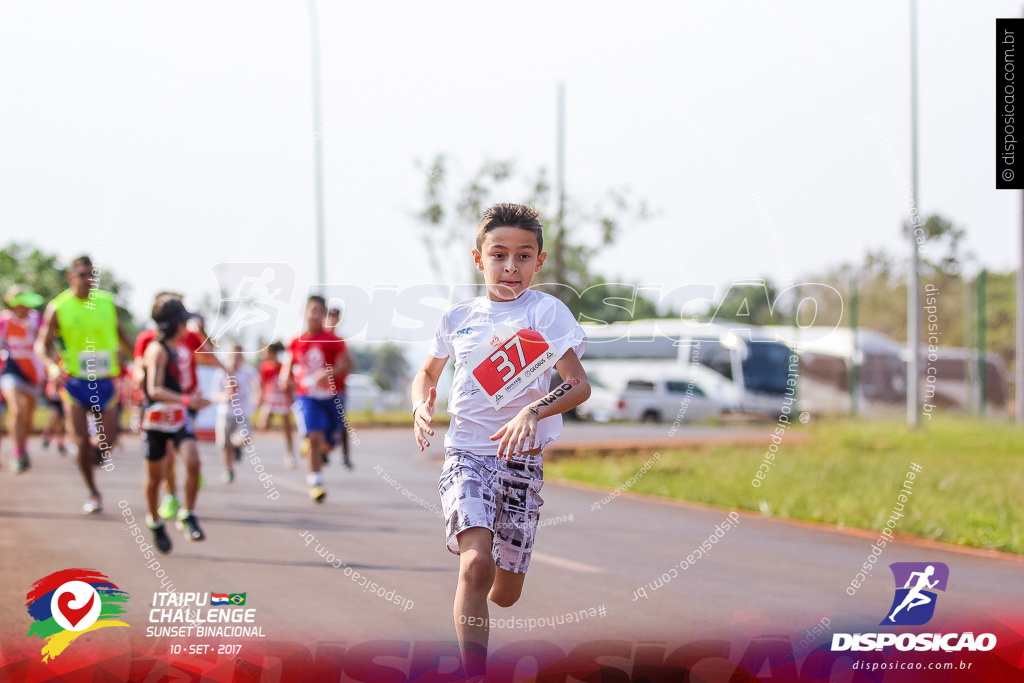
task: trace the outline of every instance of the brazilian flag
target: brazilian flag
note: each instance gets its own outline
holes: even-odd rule
[[[246,601],[246,597],[247,593],[241,593],[239,594],[230,594],[228,599],[230,604],[237,606],[245,605]]]

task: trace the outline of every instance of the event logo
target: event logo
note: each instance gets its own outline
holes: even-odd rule
[[[74,568],[56,572],[35,582],[27,595],[26,605],[28,613],[34,620],[26,636],[35,636],[46,641],[41,651],[42,661],[46,662],[62,653],[77,637],[85,633],[112,626],[129,627],[127,623],[112,618],[125,612],[125,604],[129,598],[128,594],[122,591],[103,574],[95,570]]]
[[[924,625],[933,617],[937,596],[933,589],[945,592],[950,570],[946,564],[938,562],[897,562],[889,565],[893,573],[896,589],[893,601],[886,616],[879,625]]]

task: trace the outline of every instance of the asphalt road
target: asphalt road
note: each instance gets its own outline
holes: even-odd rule
[[[543,490],[542,525],[522,600],[510,609],[492,608],[492,617],[542,620],[593,608],[604,612],[579,622],[529,627],[512,624],[492,630],[492,645],[538,638],[564,646],[602,638],[667,641],[688,641],[736,631],[794,635],[828,617],[833,629],[878,623],[892,599],[893,585],[886,564],[897,561],[941,561],[950,565],[950,589],[942,598],[946,615],[980,609],[996,616],[1020,605],[1024,596],[1023,563],[1014,559],[899,542],[886,547],[878,568],[854,597],[844,591],[870,552],[869,538],[743,514],[702,557],[655,590],[649,583],[682,561],[712,535],[729,512],[623,496],[594,509],[603,492],[548,481]],[[157,560],[176,591],[245,593],[266,638],[304,642],[394,639],[411,640],[453,640],[452,605],[458,560],[445,549],[437,489],[441,439],[425,454],[417,453],[408,430],[364,430],[355,433],[354,472],[342,470],[335,457],[325,471],[328,498],[322,506],[308,500],[303,472],[284,469],[280,436],[261,434],[256,446],[280,498],[268,500],[251,463],[242,460],[234,484],[220,483],[221,461],[212,444],[201,444],[206,482],[196,511],[208,540],[194,544],[173,531],[174,552]],[[98,568],[132,596],[125,617],[132,629],[107,629],[144,647],[154,593],[165,590],[134,542],[121,511],[127,506],[139,521],[144,515],[141,448],[137,436],[127,436],[114,457],[114,471],[98,473],[106,510],[90,517],[79,512],[86,493],[71,461],[32,442],[33,469],[16,477],[5,459],[0,475],[0,649],[38,653],[38,640],[24,638],[29,624],[24,597],[33,582],[51,572],[71,567]],[[606,443],[611,437],[655,439],[665,427],[632,427],[625,431],[584,425],[568,427],[564,441]],[[405,608],[363,589],[355,571],[397,596]],[[317,553],[318,546],[354,571],[335,568]],[[646,598],[635,592],[647,583]]]

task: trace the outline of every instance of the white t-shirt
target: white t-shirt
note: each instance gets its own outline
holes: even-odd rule
[[[542,333],[558,358],[571,348],[581,358],[586,346],[585,333],[567,307],[554,296],[528,289],[516,300],[505,302],[492,301],[485,297],[470,299],[455,305],[443,315],[429,353],[436,358],[451,358],[455,360],[455,370],[448,406],[451,422],[445,438],[445,447],[462,449],[479,454],[497,454],[497,442],[489,438],[526,406],[550,393],[551,367],[535,376],[525,388],[500,409],[494,409],[483,391],[467,359],[482,346],[488,346],[500,326],[509,326],[515,330],[527,329]],[[539,420],[535,447],[545,447],[557,440],[562,428],[561,414]]]
[[[245,417],[251,416],[255,408],[256,399],[259,388],[259,377],[257,371],[249,365],[242,364],[234,374],[237,385],[237,400],[228,399],[218,402],[217,412],[219,417],[234,413],[236,407],[241,407],[242,413]],[[227,392],[225,385],[227,377],[223,369],[217,368],[211,380],[211,390],[213,394]]]

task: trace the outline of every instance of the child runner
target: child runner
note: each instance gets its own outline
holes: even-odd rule
[[[191,314],[187,324],[187,330],[180,334],[175,343],[175,352],[182,392],[189,394],[202,392],[198,382],[197,365],[205,365],[222,368],[207,339],[200,315]],[[164,519],[174,519],[181,507],[177,494],[176,461],[176,448],[173,442],[168,445],[167,457],[163,459],[165,470],[164,479],[166,491],[160,503],[159,512]],[[157,330],[151,328],[140,332],[136,337],[134,351],[134,365],[136,369],[133,381],[135,399],[138,404],[143,402],[142,386],[143,366],[142,359],[147,348],[157,334]],[[182,294],[164,291],[157,294],[156,299],[161,302],[167,298],[176,298],[182,302]],[[190,407],[189,412],[193,423],[198,411]]]
[[[243,438],[251,438],[250,419],[253,413],[259,388],[259,378],[255,370],[244,362],[241,345],[234,344],[226,364],[228,370],[216,369],[210,385],[215,388],[212,398],[218,405],[215,431],[217,446],[223,450],[225,469],[221,479],[225,483],[232,483],[234,479],[233,462],[241,460],[241,446]]]
[[[275,341],[264,350],[264,358],[259,368],[260,382],[262,388],[255,411],[261,414],[259,427],[262,431],[268,429],[271,416],[280,415],[286,443],[285,464],[287,469],[295,469],[295,461],[290,412],[292,398],[289,392],[281,389],[278,382],[282,366],[278,356],[286,350],[282,342]]]
[[[337,446],[340,442],[343,458],[343,464],[348,470],[352,470],[353,466],[350,457],[350,453],[347,416],[345,411],[346,399],[346,387],[347,373],[339,379],[338,386],[339,394],[338,396],[341,415],[340,423],[335,433],[334,442]],[[329,308],[324,325],[331,332],[340,338],[340,332],[337,328],[341,314],[339,308]],[[324,463],[327,459],[325,454]]]
[[[146,521],[154,536],[154,542],[163,553],[171,551],[171,542],[158,509],[159,487],[167,471],[162,460],[167,456],[169,443],[173,443],[186,463],[185,504],[178,512],[178,527],[184,530],[186,538],[193,541],[202,541],[205,537],[193,512],[199,488],[200,464],[190,409],[198,411],[211,403],[201,396],[183,392],[181,370],[176,357],[177,342],[187,331],[186,325],[189,315],[179,297],[157,296],[151,316],[158,326],[156,336],[146,349],[143,358],[143,389],[145,405],[141,423],[144,454],[147,464],[145,490],[148,513]]]
[[[590,395],[590,384],[580,362],[586,343],[584,332],[566,306],[552,296],[528,288],[535,273],[541,270],[544,260],[542,228],[536,209],[516,204],[496,204],[485,211],[476,235],[475,264],[484,276],[487,295],[456,304],[443,315],[427,359],[412,382],[414,437],[421,451],[430,444],[438,380],[449,357],[455,359],[455,371],[447,408],[452,420],[445,436],[445,459],[439,483],[449,551],[460,556],[459,578],[454,601],[455,624],[467,677],[485,675],[488,634],[488,599],[505,608],[519,600],[530,560],[539,516],[543,478],[542,452],[558,438],[563,423],[560,414],[582,403]],[[551,369],[556,370],[564,382],[549,393]]]
[[[305,313],[306,331],[289,344],[290,359],[283,366],[279,380],[282,391],[294,387],[296,396],[293,408],[300,435],[304,437],[303,450],[309,461],[307,483],[310,487],[310,497],[317,503],[322,503],[326,495],[321,470],[324,456],[333,446],[333,438],[341,419],[342,410],[339,397],[339,382],[351,370],[352,360],[344,341],[325,329],[324,322],[327,310],[324,297],[313,295],[308,298]]]

